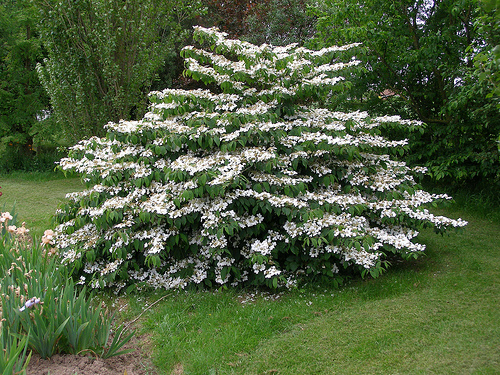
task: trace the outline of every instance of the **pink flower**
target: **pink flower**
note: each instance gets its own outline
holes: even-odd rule
[[[17,229],[18,228],[14,225],[11,225],[7,227],[7,231],[10,233],[15,233]]]

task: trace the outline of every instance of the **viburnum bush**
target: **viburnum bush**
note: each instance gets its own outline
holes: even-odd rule
[[[344,113],[327,110],[321,106],[342,84],[341,71],[359,63],[354,59],[340,63],[338,56],[355,45],[327,48],[315,51],[293,45],[284,47],[260,46],[229,39],[216,29],[195,27],[195,39],[200,47],[185,47],[182,53],[186,61],[186,75],[204,83],[207,88],[190,90],[171,89],[150,93],[151,111],[140,121],[125,121],[107,124],[107,138],[93,138],[79,142],[59,165],[64,170],[73,170],[83,174],[89,190],[70,194],[71,201],[57,212],[56,244],[62,252],[63,261],[75,269],[82,282],[94,287],[113,286],[120,288],[128,284],[170,289],[196,285],[218,286],[245,283],[275,287],[293,284],[302,275],[324,275],[339,283],[346,273],[379,275],[393,254],[406,258],[416,257],[426,247],[413,241],[420,228],[432,226],[439,232],[464,226],[467,222],[432,215],[421,205],[449,199],[447,195],[436,195],[420,190],[413,176],[426,171],[421,168],[411,169],[396,158],[406,147],[406,141],[389,141],[379,135],[378,125],[385,122],[398,122],[403,127],[419,127],[420,123],[392,117],[372,118],[365,112]]]

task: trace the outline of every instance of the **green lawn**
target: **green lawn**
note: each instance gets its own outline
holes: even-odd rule
[[[241,303],[248,294],[233,291],[179,293],[166,298],[146,314],[143,331],[153,335],[155,363],[164,375],[183,368],[186,374],[493,374],[500,373],[500,244],[498,240],[500,225],[466,216],[471,221],[465,233],[441,237],[428,230],[418,237],[428,246],[427,256],[415,261],[396,265],[378,279],[354,280],[338,290],[327,286],[311,285],[301,290],[283,293],[275,302],[261,296],[254,302]],[[152,295],[138,301],[131,301],[137,311],[144,306],[144,301],[153,302],[157,297]]]
[[[26,226],[31,230],[31,234],[39,237],[43,234],[44,230],[51,227],[51,217],[55,212],[58,206],[64,199],[66,194],[70,192],[83,190],[84,187],[81,182],[79,177],[65,178],[62,174],[48,173],[46,174],[20,174],[4,176],[0,176],[0,183],[2,195],[0,198],[0,209],[10,210],[15,206],[15,210],[18,215],[18,223],[26,222]]]
[[[131,320],[143,313],[139,321],[139,333],[150,335],[148,350],[160,374],[485,374],[500,374],[500,222],[454,207],[438,213],[469,220],[466,232],[440,236],[428,230],[420,234],[419,241],[427,245],[426,256],[414,261],[398,263],[378,279],[352,280],[339,289],[326,285],[309,284],[301,289],[273,294],[248,290],[230,290],[195,292],[154,292],[135,294],[121,298],[120,304],[130,306],[121,314],[121,319]],[[18,177],[0,177],[3,195],[0,199],[0,208],[5,202],[7,207],[16,201],[20,220],[24,220],[38,233],[50,224],[49,217],[67,192],[83,189],[78,179],[29,178]],[[165,298],[149,310],[143,310],[166,294]]]

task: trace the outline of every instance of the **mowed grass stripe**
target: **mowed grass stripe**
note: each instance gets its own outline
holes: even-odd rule
[[[355,282],[338,296],[337,302],[332,301],[332,311],[292,331],[264,341],[241,365],[238,373],[253,374],[276,371],[280,374],[478,374],[492,374],[500,372],[500,242],[498,238],[500,226],[486,221],[472,219],[465,233],[439,237],[430,230],[422,233],[418,239],[428,246],[427,257],[395,269],[378,279]],[[338,302],[343,302],[340,309],[333,310]],[[408,268],[412,266],[420,270],[416,273]]]

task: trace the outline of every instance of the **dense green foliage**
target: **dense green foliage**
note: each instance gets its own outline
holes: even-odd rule
[[[103,126],[107,121],[140,117],[144,114],[146,93],[155,88],[169,86],[182,70],[182,63],[178,52],[189,38],[192,19],[203,11],[199,0],[130,2],[96,1],[64,2],[39,0],[41,1],[0,1],[0,113],[0,169],[3,173],[15,170],[41,171],[53,169],[55,161],[65,155],[55,148],[97,134],[103,134]]]
[[[0,1],[0,169],[1,173],[15,169],[21,169],[23,162],[32,159],[35,150],[33,150],[34,139],[43,140],[51,137],[40,126],[40,121],[48,104],[48,97],[38,80],[35,65],[43,58],[43,51],[36,31],[34,10],[24,1],[15,2],[7,1]]]
[[[491,88],[491,92],[486,97],[496,98],[497,108],[500,108],[500,39],[499,35],[500,23],[500,10],[496,0],[484,0],[481,2],[483,11],[476,21],[475,25],[478,31],[483,37],[486,43],[474,45],[474,52],[477,53],[474,57],[474,64],[476,69],[474,73],[478,81],[482,84],[486,83]]]
[[[395,106],[394,111],[405,117],[415,116],[428,125],[423,133],[413,133],[410,138],[411,152],[408,159],[412,164],[419,163],[428,166],[431,174],[437,180],[444,178],[457,182],[474,179],[497,179],[500,165],[497,141],[500,131],[500,115],[494,99],[487,97],[492,88],[487,79],[477,80],[472,61],[477,49],[487,50],[499,43],[499,28],[489,24],[495,11],[481,8],[477,0],[457,1],[448,0],[431,2],[413,1],[384,2],[368,0],[353,1],[349,0],[339,1],[328,0],[321,2],[315,13],[319,19],[317,41],[318,45],[327,45],[333,42],[347,43],[362,40],[367,54],[362,58],[366,63],[364,72],[353,78],[354,85],[352,98],[369,98],[370,94],[377,97],[387,92],[398,97],[387,100]],[[366,101],[371,108],[374,102]]]
[[[179,77],[183,67],[178,51],[190,40],[190,27],[194,22],[207,26],[217,25],[232,36],[258,44],[284,45],[296,42],[309,47],[363,41],[365,53],[356,51],[366,64],[362,69],[348,78],[354,89],[347,95],[329,97],[331,108],[359,108],[375,114],[396,114],[408,118],[417,118],[426,123],[425,131],[409,134],[411,147],[406,159],[411,165],[425,164],[434,179],[460,184],[465,181],[498,181],[499,162],[498,143],[500,132],[499,105],[500,53],[498,9],[494,0],[381,2],[369,0],[314,1],[304,0],[230,0],[201,2],[197,0],[169,1],[150,0],[143,2],[128,0],[124,3],[113,0],[57,1],[53,0],[0,1],[0,40],[3,46],[0,56],[0,171],[51,169],[53,159],[62,155],[40,147],[49,144],[49,149],[95,135],[104,135],[103,125],[109,121],[140,119],[146,110],[146,92],[167,87],[189,87],[193,82]],[[386,134],[402,138],[409,137],[391,128]],[[39,83],[34,67],[45,57],[38,70],[44,86]]]
[[[314,3],[308,0],[207,0],[208,12],[200,21],[203,26],[216,26],[221,30],[228,33],[232,37],[247,41],[258,45],[266,43],[276,46],[281,46],[294,43],[304,44],[315,32],[315,17],[308,13],[308,7]]]

